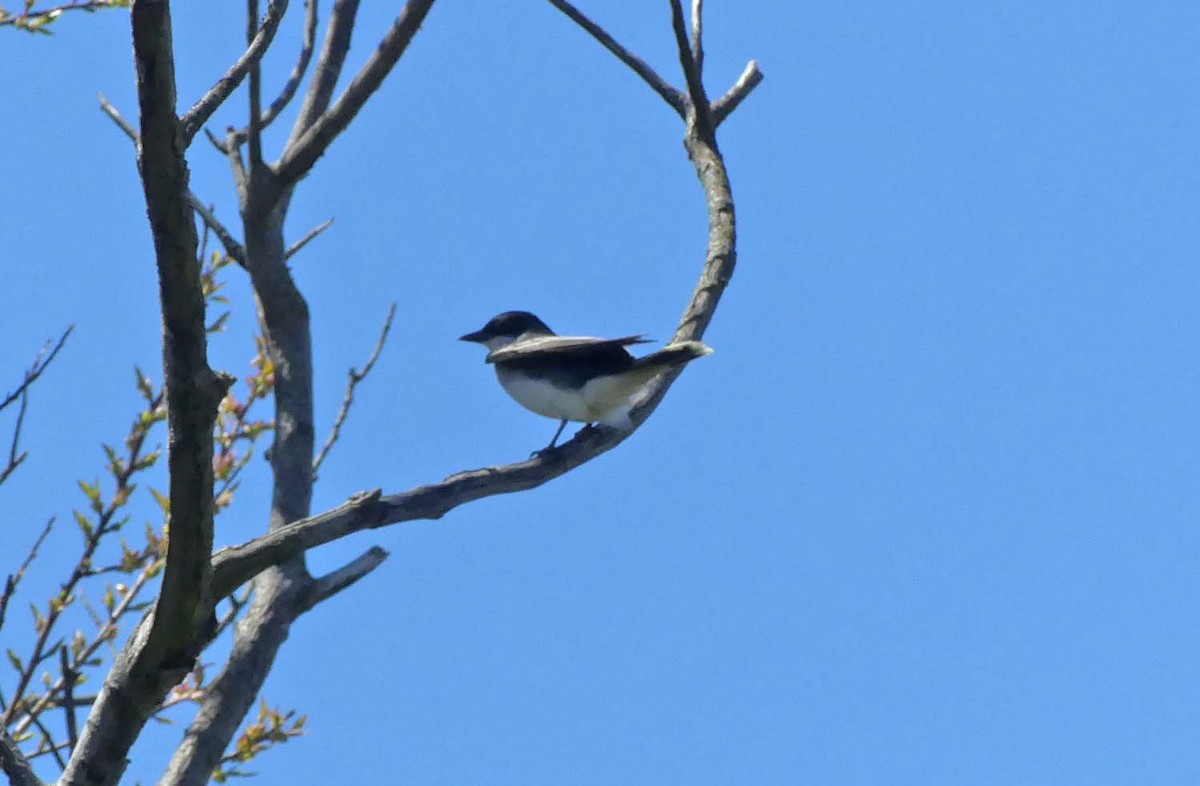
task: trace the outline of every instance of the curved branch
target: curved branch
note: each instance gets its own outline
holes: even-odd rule
[[[213,556],[212,587],[215,598],[224,597],[262,571],[313,548],[361,530],[421,519],[438,519],[456,507],[482,498],[533,489],[609,451],[631,435],[632,431],[584,428],[570,441],[556,449],[519,463],[462,472],[433,485],[421,486],[399,494],[383,496],[379,490],[358,495],[333,510],[283,526],[243,545],[221,549]],[[698,282],[672,340],[700,340],[711,321],[736,265],[736,226],[733,199],[725,165],[710,133],[707,137],[693,122],[685,134],[685,145],[705,194],[708,223],[708,238],[705,261]],[[652,386],[644,402],[630,414],[636,428],[649,417],[683,369],[662,375]],[[689,49],[685,35],[682,48]]]
[[[276,168],[279,179],[286,185],[295,182],[306,174],[337,136],[346,128],[368,99],[380,86],[404,52],[432,6],[434,0],[408,0],[401,12],[374,52],[343,93],[328,111],[324,112],[297,138],[290,140]]]
[[[271,0],[261,25],[244,53],[198,102],[180,118],[180,131],[184,150],[189,146],[195,135],[219,107],[241,83],[253,66],[259,62],[274,38],[288,5],[288,0]]]

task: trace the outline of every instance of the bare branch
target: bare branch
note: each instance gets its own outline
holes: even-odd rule
[[[314,47],[318,17],[316,0],[306,0],[305,9],[305,25],[301,48],[298,59],[287,81],[277,97],[262,115],[259,125],[260,129],[265,129],[273,122],[292,100],[311,60]],[[237,133],[239,142],[248,135],[248,127]]]
[[[244,208],[248,198],[248,180],[241,152],[237,133],[233,127],[227,127],[226,132],[226,141],[223,148],[227,157],[239,200],[239,206]]]
[[[711,106],[714,125],[719,126],[753,90],[764,78],[755,60],[750,60],[746,67],[736,82],[725,95],[713,102]]]
[[[107,99],[102,93],[97,95],[102,110],[126,135],[136,146],[138,138],[138,133],[133,127]]]
[[[42,740],[39,744],[39,749],[44,748],[54,759],[60,770],[64,770],[67,765],[60,752],[66,749],[66,743],[55,744],[52,733],[41,721],[39,717],[35,716],[31,720],[42,736]]]
[[[187,194],[189,203],[205,224],[217,237],[221,242],[226,254],[242,267],[246,267],[245,250],[232,235],[222,222],[218,220],[210,207],[206,206],[189,190]]]
[[[228,155],[229,151],[225,143],[220,141],[207,127],[204,127],[203,131],[212,146],[219,152],[224,155]]]
[[[259,62],[274,38],[288,5],[288,0],[270,0],[265,17],[244,53],[198,102],[179,119],[184,149],[190,145],[195,135],[246,76]]]
[[[305,613],[320,603],[352,585],[382,564],[389,552],[377,546],[372,546],[367,551],[344,566],[322,577],[313,580],[308,586],[308,590],[296,609],[298,614]]]
[[[52,348],[47,351],[50,346],[49,342],[39,351],[34,361],[24,375],[22,383],[14,390],[5,396],[0,403],[0,410],[3,410],[24,394],[29,388],[37,380],[53,361],[64,345],[73,330],[74,325],[70,325],[64,332]]]
[[[0,768],[8,778],[11,786],[42,786],[42,782],[38,779],[17,745],[6,729],[0,726]]]
[[[252,174],[262,163],[261,128],[261,70],[260,65],[256,60],[249,69],[249,118],[247,135],[248,147],[248,159]],[[254,41],[260,32],[257,26],[258,0],[247,0],[247,40]]]
[[[327,26],[322,51],[317,63],[314,74],[285,147],[291,147],[317,120],[328,109],[348,51],[360,0],[335,0]]]
[[[64,683],[63,692],[63,698],[61,704],[65,714],[65,722],[68,738],[69,750],[73,750],[78,741],[77,726],[77,720],[75,710],[76,704],[73,692],[74,687],[79,675],[71,666],[69,655],[66,646],[59,649],[61,675]]]
[[[306,246],[306,245],[331,226],[334,220],[333,218],[329,218],[307,233],[299,240],[286,250],[284,257],[285,260],[289,259]]]
[[[283,184],[293,183],[305,175],[333,141],[349,124],[371,95],[377,90],[404,52],[433,4],[433,0],[408,0],[401,12],[374,52],[346,89],[329,110],[321,114],[299,138],[289,142],[275,169]]]
[[[691,47],[692,57],[696,65],[697,72],[703,75],[704,55],[702,31],[703,0],[692,0],[691,13],[692,26],[691,31]]]
[[[709,103],[702,82],[701,69],[694,56],[688,40],[688,33],[680,0],[669,0],[672,12],[672,26],[674,31],[680,61],[688,89],[689,101],[694,117],[693,121],[696,125],[702,137],[710,141],[714,140],[714,128],[711,117]],[[698,49],[701,43],[697,40]]]
[[[245,268],[245,253],[243,248],[209,208],[189,189],[187,193],[188,202],[208,228],[213,231],[221,242],[227,254],[241,266]],[[130,139],[136,147],[138,139],[137,131],[128,123],[117,109],[101,94],[99,100],[102,110]],[[224,147],[209,133],[209,138],[224,151]]]
[[[348,415],[354,399],[354,392],[357,385],[363,381],[372,370],[387,340],[396,310],[396,304],[392,303],[388,311],[378,339],[366,363],[360,372],[351,366],[348,375],[348,380],[343,401],[336,417],[329,436],[313,462],[314,479],[320,467],[339,437],[341,428]]]
[[[581,27],[639,76],[673,108],[682,118],[686,118],[687,104],[685,96],[666,81],[645,62],[627,50],[600,26],[585,15],[567,0],[549,0],[550,3]]]
[[[457,506],[490,496],[522,491],[541,485],[617,446],[633,432],[585,427],[568,443],[524,462],[457,473],[436,484],[420,486],[403,493],[384,497],[379,490],[357,495],[336,509],[278,528],[244,545],[218,550],[213,559],[212,587],[215,598],[224,597],[261,571],[302,554],[306,550],[361,530],[420,519],[438,519]],[[736,265],[736,226],[733,200],[725,166],[709,129],[707,135],[697,122],[689,122],[684,142],[705,194],[708,219],[708,241],[704,265],[698,283],[672,340],[700,340],[707,329]],[[659,376],[644,401],[630,414],[636,428],[652,413],[682,370]],[[682,39],[676,26],[684,67],[694,69],[684,28]]]
[[[21,393],[18,413],[11,440],[9,456],[7,463],[0,471],[0,484],[4,483],[7,479],[27,457],[28,452],[22,452],[18,454],[20,438],[28,403],[28,388],[26,387]]]
[[[30,565],[37,556],[38,551],[51,530],[56,519],[52,516],[45,525],[16,572],[7,576],[4,589],[0,596],[0,629],[2,629],[5,621],[7,606]]]
[[[159,596],[152,613],[137,628],[111,669],[62,779],[62,784],[116,785],[126,768],[128,750],[167,691],[191,669],[213,612],[208,596],[210,555],[213,535],[213,429],[218,405],[232,379],[217,376],[208,366],[205,309],[197,254],[198,241],[188,195],[188,174],[180,140],[181,126],[176,117],[176,93],[169,4],[164,0],[134,0],[131,16],[141,122],[137,152],[156,256],[163,321],[164,370],[169,428],[168,456],[171,533]]]

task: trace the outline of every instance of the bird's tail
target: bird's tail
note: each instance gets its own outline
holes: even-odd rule
[[[632,426],[628,413],[631,407],[636,405],[645,384],[660,374],[713,352],[711,348],[697,341],[684,341],[668,345],[657,351],[635,361],[632,367],[614,375],[599,378],[588,383],[584,393],[595,403],[596,409],[603,414],[596,417],[597,422],[618,428],[628,428]]]
[[[647,379],[658,373],[674,367],[679,366],[698,358],[713,353],[711,348],[698,341],[684,341],[670,344],[655,352],[637,360],[634,364],[634,369],[642,369],[650,373]]]
[[[616,375],[614,394],[623,396],[631,394],[658,375],[672,368],[680,366],[698,358],[713,353],[712,349],[698,341],[683,341],[668,345],[657,351],[635,361],[632,367]]]

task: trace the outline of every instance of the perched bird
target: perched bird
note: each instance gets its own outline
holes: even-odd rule
[[[459,340],[482,344],[490,350],[485,362],[494,364],[499,383],[515,401],[535,413],[562,421],[546,449],[553,448],[568,421],[603,424],[614,428],[627,429],[633,427],[628,412],[649,381],[665,371],[711,353],[712,349],[697,341],[685,341],[671,344],[643,358],[634,358],[624,347],[648,342],[641,334],[609,339],[586,337],[558,336],[534,314],[522,311],[509,311],[494,317],[482,329],[462,336]]]

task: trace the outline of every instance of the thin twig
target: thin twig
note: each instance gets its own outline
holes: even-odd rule
[[[187,193],[187,198],[194,211],[200,216],[203,223],[216,234],[229,256],[244,269],[246,263],[244,248],[236,240],[230,232],[208,207],[189,189]],[[129,137],[136,147],[138,139],[138,133],[112,104],[102,94],[98,96],[102,111]],[[213,142],[224,151],[224,147],[205,130]]]
[[[702,138],[711,143],[714,139],[714,131],[708,99],[703,86],[700,68],[693,56],[691,47],[688,40],[688,32],[680,0],[669,0],[672,12],[672,25],[675,35],[679,58],[686,82],[695,125]]]
[[[81,10],[91,13],[108,8],[120,8],[128,6],[128,0],[72,0],[72,2],[63,3],[53,7],[35,10],[28,7],[25,11],[15,14],[9,13],[0,9],[0,27],[9,26],[33,32],[50,32],[40,29],[57,18],[65,11]],[[32,6],[31,2],[27,5]]]
[[[193,209],[201,218],[205,226],[213,231],[224,247],[226,254],[242,267],[246,266],[245,250],[236,240],[225,226],[216,217],[211,207],[206,206],[189,190],[188,197]]]
[[[59,650],[61,674],[64,682],[63,697],[61,704],[65,714],[65,721],[68,737],[69,750],[73,750],[77,742],[77,723],[75,709],[75,700],[73,694],[73,689],[78,676],[77,672],[71,666],[67,648],[63,647]]]
[[[333,218],[329,218],[307,233],[299,240],[286,250],[284,257],[285,260],[289,259],[298,252],[319,235],[331,226],[334,220]]]
[[[396,309],[396,304],[392,303],[389,308],[378,339],[366,363],[360,371],[352,367],[348,373],[348,381],[343,401],[339,410],[328,438],[312,463],[314,479],[321,465],[338,439],[341,428],[347,417],[354,399],[354,392],[357,385],[363,381],[371,371],[379,357],[389,334]]]
[[[197,103],[180,117],[179,124],[184,148],[188,147],[196,134],[212,115],[240,84],[243,79],[256,68],[272,41],[287,8],[288,0],[270,0],[261,28],[257,26],[244,53]]]
[[[206,126],[203,130],[205,135],[216,150],[224,155],[228,155],[228,149],[225,143],[221,142]]]
[[[137,130],[127,121],[123,117],[120,113],[107,99],[103,94],[96,94],[102,110],[127,136],[136,146],[138,137]]]
[[[70,325],[47,354],[47,350],[50,346],[49,341],[44,345],[29,368],[25,373],[22,383],[13,391],[6,395],[0,403],[0,410],[4,409],[23,394],[41,375],[53,361],[64,345],[67,339],[73,330],[74,325]]]
[[[15,573],[11,574],[6,578],[4,591],[0,595],[0,630],[4,624],[7,606],[25,573],[36,557],[39,549],[50,532],[57,518],[51,517],[46,523],[21,564]]]
[[[742,73],[729,91],[711,105],[714,125],[719,126],[753,90],[764,78],[755,60],[750,60]]]
[[[21,401],[18,411],[17,419],[12,434],[8,463],[0,472],[0,484],[4,483],[7,479],[27,457],[27,452],[18,453],[21,432],[28,405],[28,387],[21,392]]]
[[[39,718],[34,718],[33,723],[42,735],[44,741],[48,746],[47,752],[51,754],[55,760],[60,770],[65,770],[66,766],[66,760],[64,760],[59,751],[65,749],[65,744],[55,744],[51,732]]]
[[[549,2],[587,32],[639,76],[673,108],[682,118],[686,118],[687,104],[685,96],[665,80],[645,62],[627,50],[599,25],[586,16],[567,0],[549,0]]]
[[[315,38],[318,19],[316,0],[306,0],[305,13],[305,27],[299,57],[287,81],[279,94],[263,114],[259,124],[260,130],[269,126],[287,106],[293,98],[301,81],[309,66],[314,49]],[[238,141],[245,139],[249,131],[248,127],[238,132]],[[219,147],[224,153],[224,145]]]
[[[84,649],[74,659],[73,668],[78,669],[82,668],[101,646],[115,637],[119,620],[129,611],[133,601],[139,594],[153,575],[157,575],[160,567],[157,563],[151,563],[141,571],[133,583],[123,595],[121,601],[114,607],[107,620]],[[15,725],[14,732],[19,735],[23,733],[31,723],[30,717],[38,714],[55,704],[54,698],[63,688],[66,682],[60,677],[33,705],[24,711],[25,717]],[[96,700],[93,696],[90,704]]]

